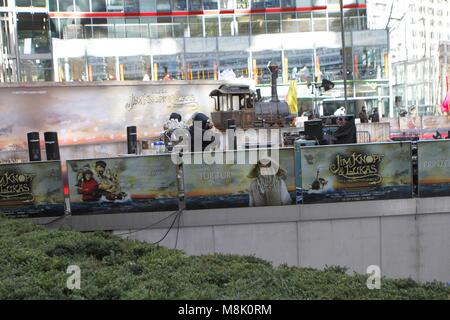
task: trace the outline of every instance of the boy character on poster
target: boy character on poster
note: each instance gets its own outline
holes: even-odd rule
[[[100,198],[98,191],[98,185],[97,181],[93,178],[93,173],[91,170],[87,169],[82,174],[82,178],[79,182],[78,193],[82,195],[82,198],[83,202],[91,202],[98,201]]]
[[[286,181],[287,172],[282,168],[271,158],[260,159],[248,176],[248,178],[253,179],[250,186],[249,193],[249,207],[268,206],[278,206],[291,205],[293,202],[287,188]]]

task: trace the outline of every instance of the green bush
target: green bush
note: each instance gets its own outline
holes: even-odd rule
[[[71,231],[51,230],[22,221],[0,218],[0,299],[450,299],[450,289],[441,283],[419,284],[409,279],[395,280],[382,279],[382,290],[368,290],[366,286],[367,276],[355,274],[350,276],[345,268],[332,266],[320,271],[307,268],[297,268],[284,265],[276,268],[267,262],[252,256],[246,257],[232,255],[216,254],[201,256],[187,256],[182,251],[168,249],[153,245],[124,240],[103,232],[83,233]],[[66,272],[68,265],[78,265],[81,269],[81,290],[70,290],[66,288],[66,282],[69,276]]]

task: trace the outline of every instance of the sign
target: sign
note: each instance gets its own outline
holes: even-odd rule
[[[383,143],[377,144],[307,147],[297,148],[297,166],[301,173],[297,177],[298,202],[307,204],[355,201],[369,201],[374,200],[412,198],[412,176],[411,143]]]
[[[24,163],[4,164],[0,165],[0,212],[7,216],[27,218],[48,217],[64,215],[64,197],[60,161],[54,162],[42,162]]]
[[[131,157],[85,160],[73,160],[67,162],[68,177],[70,193],[70,206],[72,215],[122,213],[135,212],[178,211],[178,189],[175,166],[171,160],[170,155],[156,155],[143,157]]]
[[[220,153],[219,157],[223,164],[184,164],[184,180],[187,210],[198,209],[226,208],[241,207],[282,206],[295,204],[294,149],[270,150],[263,150],[258,155],[258,151],[243,151]],[[262,162],[270,163],[270,169],[264,172]],[[242,162],[237,160],[243,158]],[[233,159],[233,161],[226,160]]]
[[[450,140],[440,140],[436,141],[424,141],[418,142],[418,187],[419,197],[443,197],[450,196]]]

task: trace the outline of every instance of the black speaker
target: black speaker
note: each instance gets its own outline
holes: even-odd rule
[[[130,126],[128,127],[127,128],[127,140],[128,154],[137,154],[137,127],[135,126]]]
[[[40,142],[39,132],[31,132],[27,134],[28,147],[29,155],[29,161],[32,162],[37,161],[41,161],[41,157]]]
[[[307,140],[309,140],[318,141],[319,143],[323,140],[324,136],[323,128],[323,124],[322,120],[315,120],[313,121],[306,121],[304,124],[305,132]]]
[[[58,137],[56,132],[45,132],[44,135],[46,151],[47,159],[48,161],[59,160],[60,160],[60,155],[59,148]]]
[[[227,129],[234,130],[236,130],[237,126],[236,128],[236,123],[234,119],[227,119]]]

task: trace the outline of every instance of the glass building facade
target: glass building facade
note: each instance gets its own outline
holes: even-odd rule
[[[275,62],[281,66],[280,83],[286,86],[293,79],[298,80],[301,109],[310,110],[313,104],[320,100],[324,113],[329,113],[342,103],[344,70],[347,74],[350,106],[356,113],[364,104],[370,108],[377,107],[386,112],[389,108],[388,38],[385,30],[375,31],[367,30],[366,0],[344,0],[344,23],[346,34],[346,48],[342,51],[340,11],[339,0],[94,0],[15,0],[15,7],[24,9],[17,12],[17,45],[21,62],[20,81],[78,81],[139,80],[160,81],[168,72],[172,79],[187,80],[219,80],[231,75],[253,79],[263,89],[268,88],[270,77],[266,67],[269,61]],[[321,95],[311,90],[310,83],[326,78],[337,83],[336,90]],[[42,8],[42,12],[21,12],[28,8]],[[345,53],[347,65],[342,65]]]

